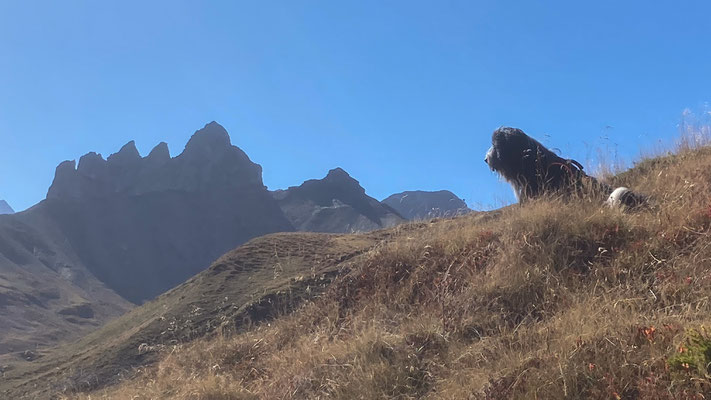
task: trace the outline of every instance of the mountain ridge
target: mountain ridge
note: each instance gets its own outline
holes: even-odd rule
[[[360,183],[341,168],[333,168],[323,179],[313,179],[283,191],[269,192],[262,181],[262,168],[232,142],[225,128],[213,121],[193,133],[181,153],[172,157],[167,144],[161,141],[145,156],[141,155],[132,139],[105,159],[100,153],[88,152],[77,159],[60,162],[45,199],[22,213],[0,217],[0,318],[11,322],[0,328],[0,353],[14,353],[62,342],[97,328],[110,319],[180,284],[201,271],[225,253],[253,238],[276,232],[309,231],[337,233],[373,231],[406,222],[395,210],[367,195]],[[56,290],[34,289],[37,281],[60,288]],[[17,307],[26,307],[27,313],[21,313]]]
[[[275,232],[288,232],[294,229],[261,181],[261,167],[251,161],[243,151],[232,145],[224,128],[213,122],[194,132],[181,155],[171,158],[166,143],[159,143],[145,158],[140,155],[133,140],[105,159],[98,153],[88,152],[77,160],[67,160],[57,166],[54,179],[45,199],[22,213],[0,216],[0,318],[5,322],[0,329],[0,353],[16,353],[65,341],[94,329],[137,304],[154,297],[183,282],[229,250],[255,237]]]
[[[405,218],[411,221],[440,217],[451,217],[467,213],[472,211],[468,207],[464,201],[448,190],[430,191],[425,191],[418,190],[414,191],[405,191],[391,195],[383,200],[382,203],[386,204],[397,211]]]
[[[362,232],[391,227],[405,221],[395,210],[388,206],[367,195],[364,188],[342,168],[338,167],[330,170],[324,178],[308,180],[299,185],[272,193],[287,217],[295,228],[300,231],[326,232],[337,233]]]

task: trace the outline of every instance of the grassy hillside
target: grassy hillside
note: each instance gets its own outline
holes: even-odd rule
[[[644,161],[612,180],[653,196],[652,208],[633,213],[602,208],[598,198],[586,197],[565,202],[551,197],[491,213],[405,226],[382,232],[379,244],[352,258],[320,297],[279,318],[233,333],[229,330],[187,343],[169,344],[156,350],[161,360],[151,366],[135,370],[131,380],[85,395],[65,395],[88,399],[252,399],[365,398],[497,399],[528,398],[698,399],[711,397],[711,333],[703,327],[711,322],[711,148],[702,148]]]
[[[43,356],[43,348],[75,340],[131,309],[133,305],[102,283],[83,263],[69,244],[60,228],[52,218],[44,202],[27,211],[11,215],[0,215],[0,371],[4,371],[13,360],[37,359]]]
[[[345,268],[352,259],[387,237],[389,233],[375,233],[367,235],[339,235],[300,233],[284,233],[271,235],[253,240],[218,259],[210,268],[172,290],[116,319],[77,342],[48,351],[44,357],[31,361],[16,359],[0,360],[5,362],[0,380],[0,398],[47,398],[56,394],[95,389],[118,381],[133,374],[134,369],[154,362],[161,354],[171,351],[177,345],[217,332],[238,332],[250,328],[254,323],[288,312],[305,300],[320,293],[341,268]]]

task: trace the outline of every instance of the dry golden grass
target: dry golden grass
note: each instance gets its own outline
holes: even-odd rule
[[[711,323],[711,149],[689,146],[670,156],[642,161],[633,169],[613,178],[614,183],[627,185],[652,196],[652,207],[632,214],[600,207],[599,199],[587,197],[565,201],[549,197],[489,214],[470,216],[401,228],[396,238],[355,259],[349,271],[334,282],[322,298],[276,320],[240,334],[215,337],[167,350],[158,364],[137,372],[134,379],[103,391],[78,396],[84,399],[295,399],[315,398],[408,399],[588,399],[699,399],[711,397],[711,382],[707,363],[711,362],[711,342],[702,327]]]

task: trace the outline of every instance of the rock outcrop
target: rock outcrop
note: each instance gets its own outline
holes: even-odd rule
[[[80,257],[96,276],[123,297],[137,303],[154,297],[200,271],[225,252],[250,239],[268,233],[294,230],[282,213],[277,203],[263,185],[260,166],[252,162],[244,152],[231,144],[229,135],[222,126],[212,121],[193,135],[180,155],[171,159],[166,143],[158,144],[147,157],[141,157],[132,140],[105,160],[99,154],[89,153],[81,158],[75,170],[72,160],[60,164],[44,205],[50,209]]]
[[[10,214],[14,214],[14,211],[10,205],[4,200],[0,200],[0,215]]]
[[[318,180],[308,180],[300,186],[274,192],[274,198],[278,200],[280,207],[295,228],[300,231],[344,233],[349,232],[363,232],[393,226],[403,222],[403,218],[393,209],[368,196],[358,182],[341,168],[337,168],[330,171],[325,178]]]
[[[449,217],[467,213],[471,211],[463,200],[459,198],[451,192],[446,190],[438,191],[407,191],[391,195],[382,201],[385,204],[396,210],[400,215],[409,220],[421,220],[439,217]]]

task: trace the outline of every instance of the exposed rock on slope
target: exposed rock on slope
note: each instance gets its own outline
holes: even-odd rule
[[[397,225],[405,220],[393,209],[366,195],[365,191],[358,182],[339,167],[330,171],[326,177],[320,180],[308,180],[300,186],[274,192],[273,194],[287,217],[298,231],[346,233],[368,231]]]
[[[0,200],[0,215],[8,214],[12,214],[15,212],[5,200]]]
[[[446,190],[438,191],[407,191],[400,193],[394,194],[381,201],[396,210],[400,215],[409,220],[420,220],[438,217],[448,217],[467,213],[471,211],[463,200],[459,198],[451,192]]]

